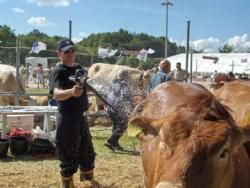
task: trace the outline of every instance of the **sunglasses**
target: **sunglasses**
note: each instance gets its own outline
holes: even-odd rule
[[[74,49],[70,49],[66,51],[65,50],[64,54],[68,54],[75,53],[75,50]]]

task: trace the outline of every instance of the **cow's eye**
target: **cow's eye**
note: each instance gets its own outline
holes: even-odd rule
[[[220,158],[226,158],[228,156],[229,152],[229,150],[228,149],[224,149],[220,156]]]

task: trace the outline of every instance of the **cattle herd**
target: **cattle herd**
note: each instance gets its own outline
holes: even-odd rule
[[[135,136],[139,139],[142,162],[144,171],[144,180],[146,188],[242,188],[250,188],[250,86],[250,82],[236,80],[225,84],[213,92],[199,84],[183,83],[172,81],[161,84],[140,103],[140,111],[136,112],[131,115],[128,127],[128,134]],[[120,66],[111,69],[110,65],[97,64],[89,69],[89,76],[104,89],[107,85],[114,77],[116,70],[120,70]],[[15,91],[16,87],[15,74],[15,70],[5,65],[1,65],[0,72],[0,91]],[[149,80],[143,80],[144,77],[141,71],[129,68],[130,74],[134,81],[132,90],[137,92],[143,90],[143,81],[147,82]],[[14,97],[0,96],[0,105],[14,105]],[[21,76],[20,89],[24,91],[24,89]]]

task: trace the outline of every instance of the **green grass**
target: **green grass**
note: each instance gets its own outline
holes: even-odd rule
[[[48,89],[44,89],[34,88],[26,88],[26,92],[31,93],[48,93]]]
[[[97,153],[105,153],[110,152],[110,150],[102,144],[110,137],[111,133],[111,128],[101,127],[103,126],[97,127],[98,126],[91,128],[91,133],[93,138],[93,142],[95,149]],[[136,138],[128,137],[126,132],[121,138],[119,141],[120,145],[129,153],[138,153],[139,149],[139,144],[137,139]]]
[[[103,145],[105,141],[111,134],[111,127],[97,126],[91,127],[91,131],[94,147],[97,154],[96,158],[95,179],[100,185],[98,188],[123,188],[127,187],[132,188],[143,188],[143,173],[140,154],[139,156],[139,147],[138,140],[134,138],[128,137],[125,132],[124,136],[120,139],[120,143],[126,151],[122,152],[113,152]],[[32,157],[31,155],[13,156],[9,154],[6,159],[0,159],[0,188],[16,188],[14,187],[22,188],[59,188],[60,183],[59,164],[58,157],[46,158],[45,159]],[[75,185],[79,188],[84,187],[79,180],[79,171],[74,176]]]

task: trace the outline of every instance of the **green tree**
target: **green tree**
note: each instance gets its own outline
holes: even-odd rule
[[[102,33],[92,34],[86,38],[76,44],[77,52],[80,52],[77,56],[77,61],[84,64],[89,64],[91,60],[91,54],[94,58],[94,62],[104,62],[113,64],[115,63],[124,64],[124,60],[118,60],[118,62],[116,57],[101,59],[97,57],[98,47],[117,49],[121,51],[122,50],[127,50],[138,51],[142,49],[147,49],[151,48],[155,50],[155,54],[150,54],[150,58],[160,58],[164,57],[165,42],[165,37],[157,37],[149,35],[145,33],[130,33],[129,31],[122,29],[117,30],[119,31]],[[5,25],[1,26],[0,24],[0,36],[1,46],[6,46],[10,45],[14,47],[16,46],[16,38],[20,39],[22,48],[21,51],[21,63],[25,63],[25,58],[30,56],[39,57],[56,57],[56,45],[59,40],[64,37],[58,36],[48,36],[47,34],[35,29],[28,33],[17,36],[15,36],[14,31],[9,27]],[[16,57],[14,48],[10,50],[5,49],[1,48],[0,55],[1,60],[5,63],[15,62]],[[39,41],[46,43],[48,50],[39,52],[38,54],[29,54],[33,42],[37,42]],[[175,43],[168,41],[168,52],[169,56],[185,52],[185,47],[179,46]],[[132,60],[129,63],[130,66],[136,66],[137,62]],[[148,57],[147,65],[146,63],[145,67],[150,67],[148,62],[150,61]]]
[[[121,65],[126,65],[126,61],[127,57],[125,56],[121,56],[120,59],[119,57],[116,63],[116,64]]]
[[[128,57],[127,60],[126,65],[133,68],[137,68],[139,65],[139,60],[137,58],[133,57]]]
[[[160,61],[160,59],[158,58],[147,58],[147,61],[146,62],[142,61],[140,61],[139,66],[139,68],[145,70],[152,69],[154,67],[158,66],[158,65]]]
[[[223,47],[221,47],[218,49],[220,53],[231,53],[234,49],[234,47],[233,46],[226,43]]]
[[[0,42],[1,40],[0,47],[1,45],[0,52],[0,60],[5,64],[14,64],[16,60],[16,52],[14,47],[16,46],[16,37],[13,30],[9,27],[5,25],[1,26],[0,24]],[[6,48],[8,47],[13,47],[11,48]]]

